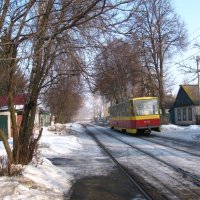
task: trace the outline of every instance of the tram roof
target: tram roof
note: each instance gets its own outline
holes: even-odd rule
[[[112,105],[111,106],[111,107],[126,103],[133,100],[147,100],[154,99],[158,99],[158,97],[153,97],[147,96],[149,97],[137,97],[128,99],[116,104]]]
[[[129,99],[131,100],[142,100],[145,99],[143,100],[148,99],[146,100],[151,99],[158,99],[158,97],[152,97],[148,96],[150,97],[139,97]]]

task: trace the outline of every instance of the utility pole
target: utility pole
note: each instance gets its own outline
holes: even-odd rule
[[[199,62],[200,58],[198,55],[196,58],[197,65],[197,69],[198,81],[198,99],[199,97],[198,102],[199,102],[198,109],[196,115],[196,124],[198,124],[199,126],[200,122],[200,77]]]
[[[200,102],[200,75],[199,62],[200,58],[198,55],[196,58],[197,65],[197,69],[198,81],[198,90],[199,104]]]

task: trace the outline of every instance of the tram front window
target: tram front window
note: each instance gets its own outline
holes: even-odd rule
[[[134,105],[136,113],[137,116],[144,115],[155,115],[159,114],[158,107],[158,103],[157,99],[152,99],[148,100],[136,100],[134,101]]]

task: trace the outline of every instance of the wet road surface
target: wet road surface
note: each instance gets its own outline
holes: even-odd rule
[[[125,179],[123,175],[117,170],[115,170],[115,171],[107,176],[101,176],[87,177],[79,180],[73,185],[70,200],[122,200],[141,199],[139,200],[145,199],[140,194],[137,189],[137,188],[134,189],[133,187],[127,179]]]

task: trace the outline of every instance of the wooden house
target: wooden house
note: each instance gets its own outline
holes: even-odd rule
[[[199,124],[200,120],[200,99],[198,85],[180,85],[180,87],[174,104],[173,109],[171,109],[174,114],[175,124],[180,125],[188,125]]]

